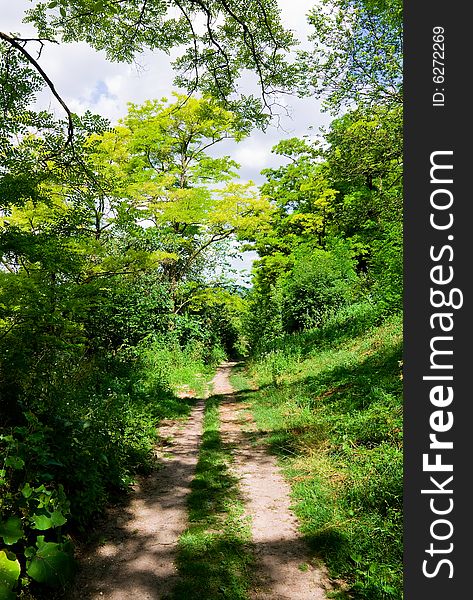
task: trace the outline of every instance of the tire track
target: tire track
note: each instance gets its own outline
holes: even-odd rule
[[[252,538],[256,560],[256,583],[250,595],[252,600],[325,600],[327,590],[332,588],[325,568],[313,565],[310,560],[310,552],[298,530],[298,522],[291,509],[290,486],[284,479],[274,457],[268,454],[263,446],[253,444],[242,428],[242,423],[249,424],[246,406],[238,402],[229,380],[231,369],[235,363],[224,363],[219,368],[214,380],[214,395],[224,395],[220,407],[221,431],[223,440],[233,448],[235,475],[239,478],[244,500],[251,519]]]

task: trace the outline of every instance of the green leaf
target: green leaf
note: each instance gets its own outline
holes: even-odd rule
[[[58,527],[66,523],[67,520],[64,516],[59,510],[56,510],[51,513],[46,511],[42,514],[34,514],[31,516],[31,520],[33,523],[33,529],[46,530],[54,527]]]
[[[25,464],[23,459],[19,457],[15,456],[8,456],[5,461],[5,465],[6,467],[10,467],[18,470],[23,468]]]
[[[30,577],[36,581],[52,587],[57,587],[66,584],[73,576],[75,564],[72,555],[65,551],[63,544],[41,541],[44,539],[42,535],[38,540],[37,544],[39,549],[27,568],[27,572]]]
[[[48,466],[57,466],[64,467],[64,464],[59,461],[58,461],[54,459],[50,459],[45,463],[47,467]]]
[[[20,564],[15,555],[2,549],[0,552],[0,600],[8,600],[11,598],[15,598],[15,593],[13,596],[10,591],[17,581],[20,575]]]
[[[33,490],[28,482],[23,487],[21,491],[22,491],[22,495],[27,499],[28,498],[32,495],[33,491]]]
[[[15,593],[8,589],[5,585],[0,583],[0,600],[15,600],[17,596],[16,595]]]
[[[6,545],[11,545],[15,543],[23,537],[23,531],[20,517],[11,516],[5,521],[0,521],[0,537],[2,537]]]
[[[59,510],[55,510],[51,515],[51,520],[53,527],[57,527],[61,526],[65,524],[67,520],[64,516]]]
[[[32,524],[33,529],[44,530],[49,529],[53,527],[52,519],[51,518],[50,513],[46,514],[33,514],[31,517]]]

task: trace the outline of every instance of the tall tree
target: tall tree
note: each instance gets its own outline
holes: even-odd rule
[[[268,180],[261,188],[261,192],[271,200],[277,209],[272,219],[273,233],[268,235],[266,231],[258,231],[257,249],[262,256],[277,250],[290,253],[297,244],[309,240],[323,249],[334,209],[334,202],[337,192],[330,183],[326,166],[323,162],[321,148],[318,144],[305,139],[292,138],[280,141],[271,151],[288,159],[287,164],[275,169],[266,169],[262,172]]]
[[[240,140],[248,133],[248,122],[209,99],[186,98],[177,94],[174,103],[164,101],[148,101],[143,106],[130,105],[128,114],[117,128],[98,136],[93,136],[89,141],[92,151],[91,158],[95,170],[107,174],[108,180],[113,182],[108,203],[112,205],[117,202],[132,212],[136,223],[151,223],[155,226],[141,228],[139,236],[144,246],[164,253],[161,267],[175,295],[180,282],[199,275],[210,256],[209,251],[239,233],[259,226],[270,210],[269,204],[250,183],[243,184],[234,181],[238,164],[227,156],[216,157],[212,149],[221,141],[228,138]]]
[[[314,45],[312,50],[299,52],[299,77],[301,93],[325,97],[326,108],[338,113],[342,107],[370,106],[382,104],[392,107],[402,104],[402,55],[403,49],[402,26],[402,2],[398,0],[384,0],[377,2],[370,0],[322,0],[321,4],[311,10],[308,16],[309,23],[313,26],[314,32],[310,38]]]

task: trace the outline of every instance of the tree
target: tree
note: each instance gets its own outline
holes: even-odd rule
[[[105,173],[112,184],[108,205],[124,203],[137,225],[147,221],[155,226],[142,228],[138,235],[145,247],[161,253],[161,269],[170,284],[173,297],[177,298],[177,289],[181,281],[198,276],[209,256],[208,251],[217,244],[233,239],[238,232],[256,228],[265,218],[270,208],[268,202],[259,196],[251,183],[243,184],[233,181],[238,165],[227,156],[214,158],[209,151],[225,138],[241,139],[248,133],[248,122],[209,99],[186,98],[176,94],[175,102],[149,101],[142,106],[130,105],[128,114],[117,128],[90,138],[91,160],[95,170]]]
[[[276,208],[267,229],[256,233],[252,239],[261,257],[254,265],[253,290],[249,297],[249,311],[246,321],[254,348],[279,333],[320,325],[335,311],[367,290],[384,312],[400,310],[402,298],[402,131],[401,106],[364,106],[348,112],[332,122],[329,129],[318,143],[296,138],[282,141],[272,149],[289,161],[279,168],[264,170],[267,180],[262,189]]]
[[[211,95],[226,106],[263,126],[275,101],[274,96],[281,90],[288,90],[291,84],[293,70],[284,58],[295,42],[292,33],[284,29],[280,20],[278,4],[275,0],[251,0],[245,3],[238,0],[173,0],[169,3],[158,0],[53,0],[46,2],[35,0],[35,6],[27,12],[26,19],[37,27],[39,37],[31,39],[0,31],[0,38],[28,60],[47,84],[67,113],[70,128],[72,124],[71,114],[37,60],[29,50],[28,44],[39,44],[40,52],[45,43],[84,41],[98,50],[105,50],[110,60],[130,62],[146,49],[163,51],[169,54],[174,48],[183,50],[173,63],[177,72],[175,83],[190,93],[197,91]],[[244,70],[255,72],[260,90],[260,98],[242,94],[237,81]]]
[[[353,300],[356,296],[355,291],[357,278],[354,268],[350,245],[338,240],[333,242],[328,250],[301,245],[295,250],[293,264],[291,271],[283,276],[280,281],[282,301],[282,313],[284,328],[288,332],[320,326],[330,316],[343,306]]]
[[[314,44],[312,51],[299,51],[299,80],[301,93],[326,97],[325,107],[337,113],[344,105],[353,108],[359,105],[369,107],[381,104],[391,107],[398,106],[402,103],[402,2],[398,0],[385,0],[378,2],[371,0],[323,0],[322,5],[315,8],[308,15],[309,22],[314,28],[314,34],[310,37]]]
[[[333,121],[326,135],[326,140],[329,145],[324,153],[327,162],[331,183],[338,191],[334,206],[333,221],[336,225],[335,232],[350,240],[361,270],[367,271],[369,264],[378,248],[377,241],[384,236],[386,225],[392,223],[398,235],[402,236],[401,224],[403,211],[402,198],[402,172],[403,164],[401,107],[388,108],[384,106],[353,110]],[[392,233],[388,239],[392,240]]]
[[[350,111],[330,124],[330,129],[326,136],[329,147],[324,154],[330,165],[332,177],[337,180],[349,181],[354,184],[363,185],[370,189],[377,189],[380,193],[391,185],[397,183],[402,173],[403,145],[402,112],[400,106],[391,109],[382,106],[372,107],[368,110],[360,108],[354,111]]]
[[[304,241],[315,241],[320,247],[324,248],[337,191],[330,184],[326,167],[322,161],[322,153],[318,145],[307,140],[294,138],[283,140],[273,147],[272,152],[284,156],[290,162],[276,169],[266,169],[262,172],[268,180],[261,188],[262,193],[272,201],[277,209],[272,220],[274,236],[264,231],[258,231],[257,249],[262,256],[274,249],[291,252],[295,245]]]

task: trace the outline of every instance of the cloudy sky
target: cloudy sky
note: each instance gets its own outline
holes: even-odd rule
[[[42,66],[71,110],[80,114],[88,110],[103,115],[114,123],[125,114],[127,102],[141,103],[147,99],[169,97],[173,89],[173,74],[168,55],[156,52],[140,55],[134,65],[112,63],[106,60],[104,53],[93,50],[84,43],[45,47],[40,60]],[[327,114],[320,111],[320,103],[313,98],[301,99],[287,96],[282,100],[287,106],[289,115],[281,114],[279,128],[273,125],[264,133],[256,130],[249,138],[237,144],[230,141],[220,145],[219,153],[231,155],[241,166],[240,175],[243,180],[251,180],[258,184],[265,180],[260,174],[261,169],[281,164],[281,159],[271,154],[271,147],[281,139],[306,134],[310,125],[316,130],[330,120]],[[284,25],[293,30],[303,45],[310,31],[305,15],[317,0],[280,0]],[[8,32],[17,32],[25,35],[34,33],[31,26],[22,23],[24,11],[32,5],[28,0],[0,0],[0,30]],[[37,100],[41,107],[50,109],[58,116],[63,116],[55,99],[45,90]]]
[[[133,65],[112,63],[106,60],[104,53],[95,51],[83,43],[45,48],[40,61],[61,95],[71,109],[79,114],[88,109],[109,118],[113,123],[126,113],[126,102],[142,103],[145,99],[168,97],[173,89],[173,74],[168,56],[157,52],[141,55]],[[220,148],[220,152],[229,153],[241,164],[241,177],[246,180],[250,179],[258,183],[262,182],[261,169],[278,164],[279,159],[270,153],[271,147],[281,138],[304,135],[310,125],[316,129],[329,121],[328,116],[320,111],[320,103],[314,99],[299,99],[287,96],[282,100],[288,107],[290,116],[281,114],[280,127],[272,126],[266,133],[255,132],[247,139],[237,145],[230,142]],[[287,27],[295,31],[296,35],[303,43],[310,31],[305,16],[309,8],[315,3],[308,0],[280,0],[283,21]],[[9,32],[32,33],[31,27],[22,23],[24,11],[32,5],[28,0],[0,0],[0,29]],[[61,113],[54,99],[45,91],[40,98],[41,105],[52,109],[59,117]]]

